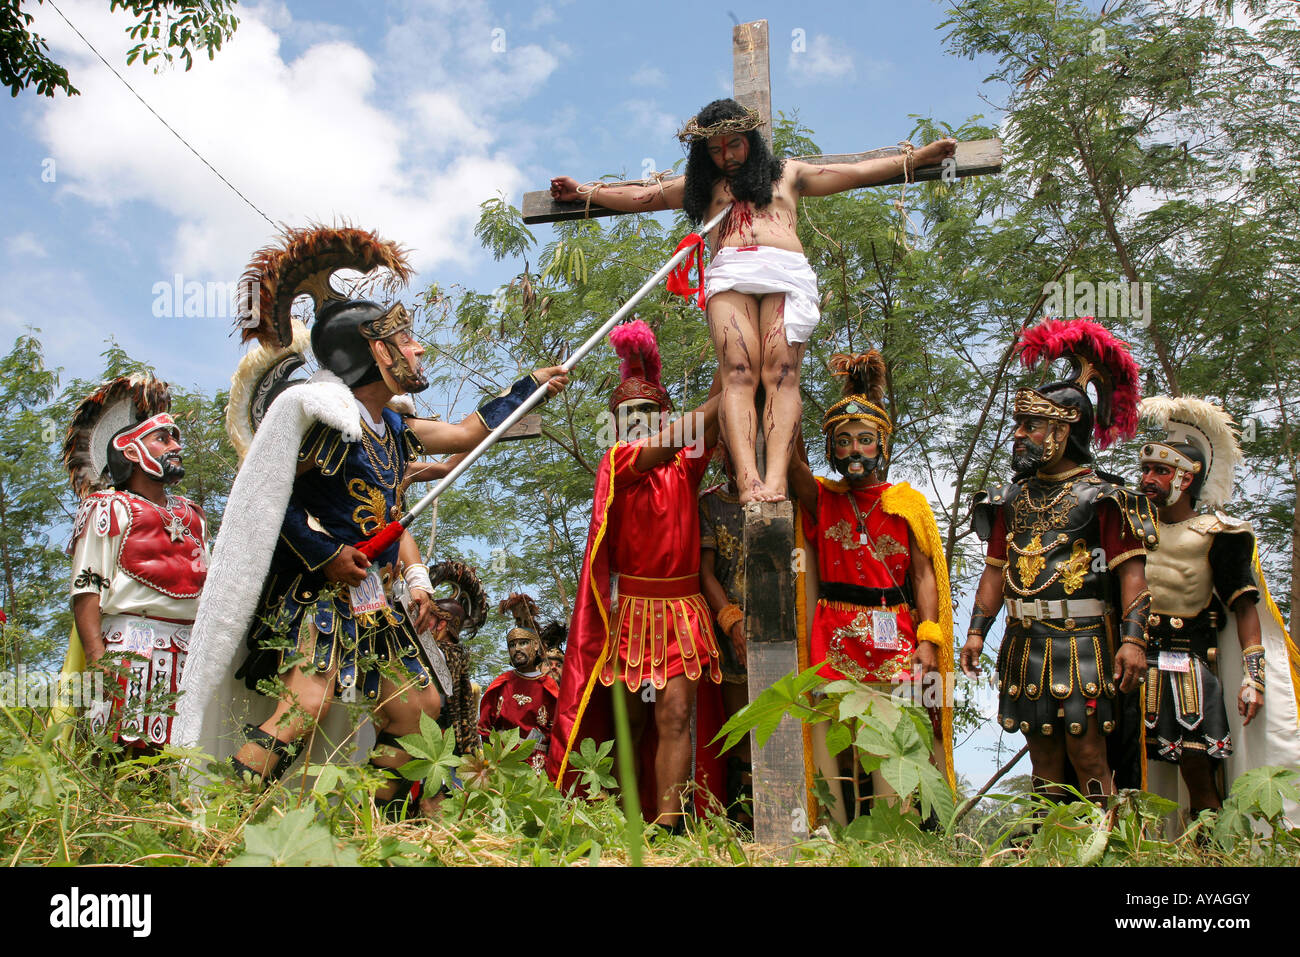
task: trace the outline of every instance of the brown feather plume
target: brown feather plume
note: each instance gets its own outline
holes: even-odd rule
[[[448,596],[460,604],[467,615],[461,629],[462,634],[477,632],[486,619],[489,607],[488,597],[473,567],[459,560],[445,560],[431,567],[430,574],[436,596],[442,596],[442,583],[450,583],[452,595]]]
[[[92,449],[97,426],[106,412],[120,403],[128,401],[134,405],[134,421],[139,421],[170,410],[171,400],[169,385],[149,375],[138,374],[118,378],[102,384],[76,407],[64,441],[62,457],[73,487],[79,499],[106,486],[102,464],[106,456],[106,434],[104,448]],[[122,421],[121,426],[127,425],[129,421]]]
[[[515,621],[516,626],[533,632],[538,632],[537,617],[539,610],[538,606],[534,599],[523,593],[513,593],[498,604],[498,611],[503,614],[509,611]]]
[[[266,246],[255,254],[240,280],[240,300],[236,317],[243,343],[255,339],[262,344],[282,348],[292,340],[290,317],[293,301],[301,294],[311,294],[317,308],[328,298],[343,298],[331,289],[328,278],[337,270],[350,269],[366,274],[380,267],[391,274],[384,287],[390,290],[408,282],[411,276],[406,250],[372,232],[348,226],[336,227],[313,225],[301,228],[285,228],[279,243]]]
[[[880,353],[874,349],[864,353],[855,355],[840,353],[833,355],[829,362],[829,367],[833,375],[847,377],[844,386],[844,395],[862,395],[879,405],[884,397],[887,371],[885,363]]]

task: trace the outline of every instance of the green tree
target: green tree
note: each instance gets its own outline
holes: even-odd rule
[[[158,58],[167,63],[180,59],[189,71],[194,52],[205,51],[210,60],[235,31],[239,22],[232,11],[238,0],[110,0],[109,11],[123,11],[134,20],[125,30],[136,43],[127,54],[127,65],[138,59],[147,64]],[[38,94],[51,97],[61,90],[68,95],[79,95],[79,91],[72,85],[66,68],[48,58],[48,42],[30,29],[33,19],[30,0],[0,0],[0,83],[8,87],[15,98],[26,87],[34,86]]]
[[[1145,393],[1210,395],[1245,425],[1248,467],[1234,511],[1255,520],[1267,564],[1289,570],[1290,587],[1277,596],[1284,609],[1300,600],[1300,439],[1295,424],[1300,355],[1294,263],[1300,243],[1297,185],[1300,163],[1299,31],[1295,31],[1294,4],[1169,2],[1109,2],[1096,12],[1076,3],[1041,0],[976,0],[951,8],[949,42],[955,54],[986,53],[999,59],[989,82],[1001,90],[1007,149],[1006,181],[1022,199],[1014,205],[1017,216],[1042,224],[1052,245],[1078,248],[1067,265],[1075,284],[1120,281],[1150,290],[1141,313],[1102,314],[1101,302],[1083,306],[1131,343],[1146,375]],[[1103,460],[1117,471],[1132,473],[1132,449],[1126,446]],[[1231,18],[1244,13],[1245,27]]]
[[[65,637],[71,616],[67,604],[67,570],[57,530],[70,520],[66,478],[58,458],[65,423],[50,416],[49,406],[58,381],[58,373],[45,367],[38,329],[18,337],[9,353],[0,362],[0,604],[9,620],[3,626],[3,666],[34,665],[61,646],[56,637],[61,630]]]

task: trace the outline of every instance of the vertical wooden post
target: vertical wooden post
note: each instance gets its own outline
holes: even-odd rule
[[[748,687],[751,701],[778,680],[797,669],[797,591],[792,557],[795,543],[793,504],[789,501],[746,505],[744,526],[745,586],[744,602],[748,657]],[[806,835],[808,828],[805,804],[803,737],[800,723],[787,715],[761,750],[751,741],[755,840],[760,844],[786,846]]]
[[[770,150],[773,144],[768,33],[768,23],[765,19],[737,25],[733,28],[733,98],[743,106],[758,111],[763,120],[761,131]]]

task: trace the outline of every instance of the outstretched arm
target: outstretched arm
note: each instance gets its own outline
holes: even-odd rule
[[[411,417],[406,418],[406,424],[416,435],[426,452],[436,454],[467,452],[473,450],[492,430],[477,411],[456,424]],[[553,396],[563,390],[568,380],[567,375],[560,366],[539,369],[532,374],[537,383],[547,382],[549,386],[548,396]]]
[[[593,187],[590,197],[592,203],[610,209],[626,212],[647,212],[682,208],[684,192],[684,176],[648,185],[635,184],[623,184],[619,185],[599,183]],[[551,180],[551,195],[555,200],[563,202],[585,202],[589,195],[585,192],[579,192],[579,183],[571,177],[559,176]]]
[[[697,408],[675,420],[646,442],[638,454],[635,463],[636,471],[645,472],[672,459],[680,449],[703,443],[698,451],[701,455],[716,445],[719,436],[718,413],[721,389],[721,378],[716,374],[707,400]]]
[[[904,156],[899,156],[875,158],[847,164],[812,164],[799,161],[788,161],[785,175],[793,178],[796,191],[803,196],[823,196],[873,185],[904,174]],[[955,154],[956,139],[944,138],[914,151],[909,162],[911,168],[934,165]]]

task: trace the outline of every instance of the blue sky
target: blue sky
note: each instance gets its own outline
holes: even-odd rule
[[[859,0],[818,4],[599,3],[577,0],[517,4],[468,0],[377,3],[241,3],[239,32],[212,62],[199,57],[191,71],[125,65],[127,17],[109,14],[102,0],[60,0],[62,11],[155,110],[272,221],[347,220],[410,247],[420,289],[430,282],[487,290],[519,271],[519,263],[494,263],[471,236],[480,202],[502,190],[513,203],[560,172],[579,178],[666,168],[683,155],[673,133],[701,104],[731,93],[731,28],[736,20],[769,19],[773,110],[796,111],[827,152],[849,152],[893,144],[910,134],[914,113],[957,124],[977,113],[998,120],[979,92],[991,64],[947,55],[940,30],[947,2]],[[226,316],[156,316],[157,285],[234,283],[254,250],[273,238],[273,228],[168,132],[47,5],[32,5],[36,26],[83,95],[49,99],[27,92],[0,105],[0,126],[7,147],[0,158],[0,248],[5,296],[0,302],[0,346],[6,349],[28,324],[42,328],[48,362],[69,377],[97,375],[108,336],[173,383],[210,389],[225,387],[241,353]],[[981,784],[989,758],[967,745],[958,766]],[[446,414],[446,397],[428,396],[431,406]]]

